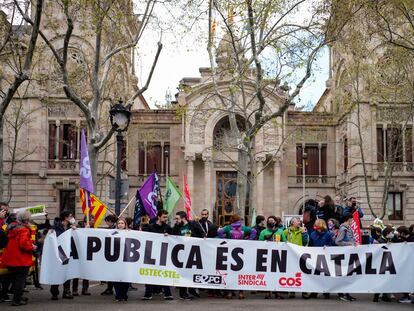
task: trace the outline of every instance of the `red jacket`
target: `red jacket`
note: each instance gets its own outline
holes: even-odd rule
[[[31,239],[31,232],[30,228],[26,225],[16,223],[12,223],[7,227],[8,235],[8,243],[5,249],[4,253],[2,257],[2,265],[9,267],[18,267],[22,266],[30,267],[32,264],[32,260],[33,242]]]

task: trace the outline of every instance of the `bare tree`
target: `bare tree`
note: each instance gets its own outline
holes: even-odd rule
[[[16,30],[21,31],[23,27],[19,18],[21,13],[28,14],[28,8],[19,10],[14,6],[0,8],[11,11],[11,19],[8,21],[3,15],[2,24],[0,54],[2,61],[3,75],[0,79],[0,172],[0,196],[2,199],[4,194],[3,177],[3,161],[4,145],[3,136],[4,116],[18,89],[24,82],[30,79],[32,73],[35,50],[40,29],[40,23],[42,15],[43,0],[35,0],[32,14],[33,20],[27,35],[24,40],[15,33]],[[17,19],[19,27],[12,27]]]
[[[111,0],[95,0],[91,1],[69,0],[57,0],[54,8],[60,9],[57,14],[63,14],[65,21],[65,30],[60,34],[63,38],[63,42],[56,43],[42,28],[39,33],[45,44],[52,53],[57,63],[59,77],[66,97],[81,110],[85,118],[88,129],[89,155],[93,179],[95,184],[97,180],[97,170],[98,152],[112,137],[114,130],[108,126],[104,126],[104,118],[103,114],[107,111],[109,102],[120,98],[125,101],[128,109],[132,107],[134,100],[147,90],[156,66],[162,47],[160,41],[146,83],[140,88],[136,88],[131,92],[114,92],[105,97],[105,90],[114,82],[125,83],[127,72],[117,72],[116,62],[125,61],[134,53],[134,48],[139,44],[141,37],[152,17],[154,7],[158,1],[154,0],[140,1],[142,12],[138,21],[133,11],[132,1],[128,0],[117,1]],[[74,31],[84,23],[88,23],[92,26],[87,31],[93,39],[93,51],[85,59],[86,64],[84,68],[87,74],[86,85],[76,85],[79,80],[79,71],[71,72],[69,64]],[[27,23],[34,24],[33,20],[18,6],[20,12]]]
[[[271,150],[255,150],[254,142],[257,135],[261,130],[267,127],[279,128],[283,132],[285,114],[289,107],[294,104],[304,85],[311,76],[313,64],[320,50],[333,39],[334,27],[329,14],[331,8],[323,2],[308,7],[306,1],[279,1],[275,0],[261,1],[242,0],[226,1],[211,0],[208,4],[208,21],[209,27],[208,50],[211,68],[211,77],[210,88],[201,104],[192,111],[188,112],[193,118],[195,114],[206,117],[213,110],[223,111],[228,115],[233,146],[233,151],[237,152],[237,195],[237,213],[244,215],[247,192],[247,187],[250,186],[250,200],[253,196],[255,179],[264,169],[255,167],[255,157],[263,157],[267,160]],[[215,30],[218,25],[224,29],[224,35],[217,49],[215,47]],[[281,157],[281,146],[272,149],[277,152],[270,158]],[[216,101],[216,107],[204,104],[209,101]],[[301,12],[309,12],[305,18],[298,18]],[[343,27],[342,21],[334,26],[338,28]],[[281,135],[279,142],[283,144],[285,138]],[[190,89],[189,92],[198,92]]]

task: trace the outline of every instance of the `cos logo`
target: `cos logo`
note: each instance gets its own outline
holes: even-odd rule
[[[288,278],[284,277],[279,278],[279,285],[281,285],[283,287],[301,287],[302,283],[301,278],[301,272],[300,274],[299,272],[295,274],[295,277],[292,277]]]

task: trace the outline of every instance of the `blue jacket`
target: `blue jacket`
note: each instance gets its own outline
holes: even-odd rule
[[[343,210],[343,216],[350,215],[354,214],[353,213],[353,208],[348,206],[345,206]],[[364,214],[362,210],[361,207],[359,207],[355,210],[357,210],[360,218],[361,218],[365,215]]]
[[[332,246],[333,244],[332,236],[331,232],[327,231],[321,232],[315,230],[315,231],[312,232],[310,236],[312,241],[312,246],[319,247],[328,246]]]

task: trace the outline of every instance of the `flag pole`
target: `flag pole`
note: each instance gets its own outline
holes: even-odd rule
[[[86,194],[86,203],[85,201],[86,205],[86,227],[89,228],[90,226],[90,216],[89,218],[90,209],[89,205],[90,197],[89,192],[86,190],[84,190]]]
[[[119,218],[120,218],[130,205],[135,197],[132,197],[132,198],[126,206],[121,212],[118,217]]]

